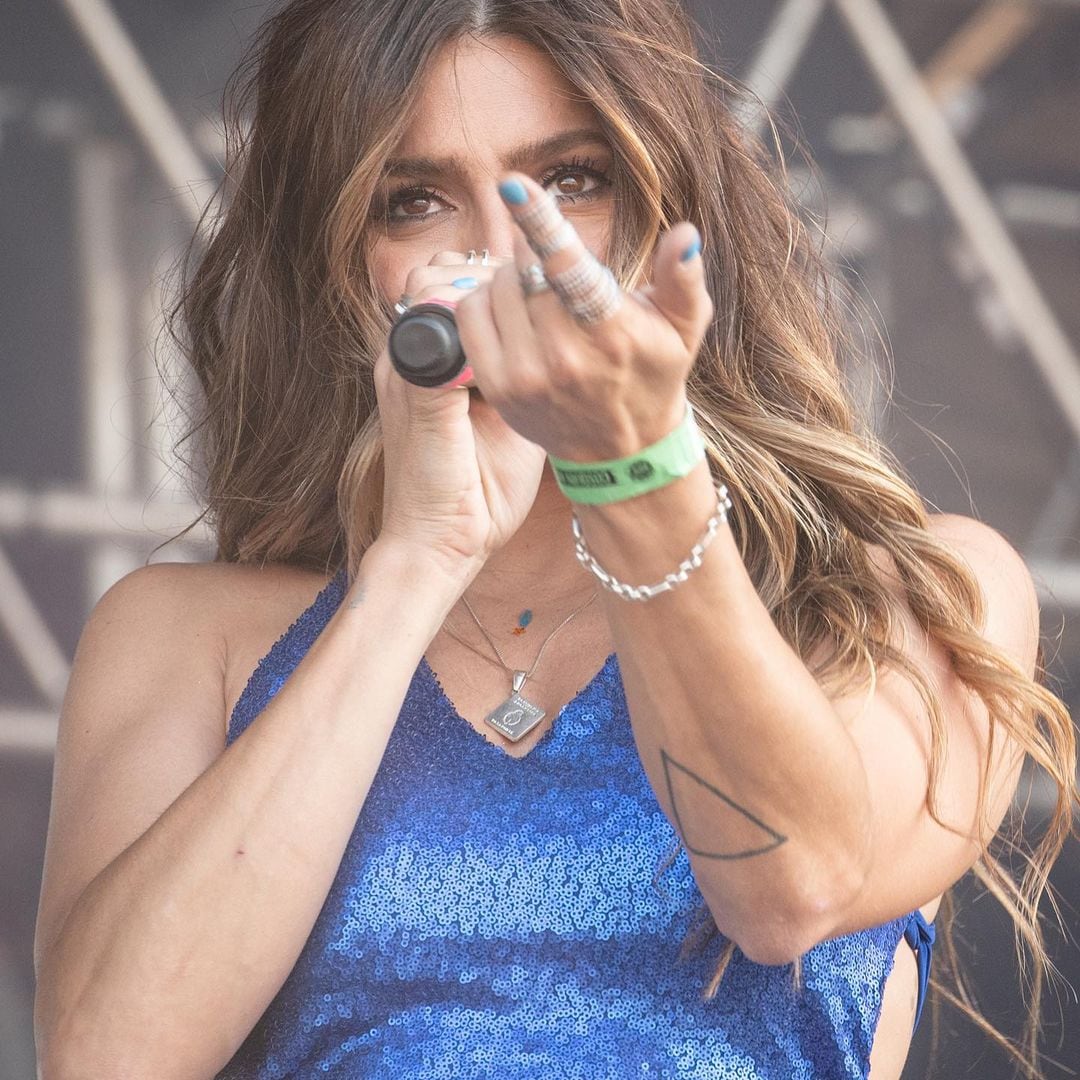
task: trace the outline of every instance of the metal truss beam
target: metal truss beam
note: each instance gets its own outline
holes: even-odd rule
[[[35,492],[15,484],[0,484],[0,533],[12,534],[27,531],[37,531],[54,535],[123,541],[135,544],[177,530],[196,518],[203,510],[195,503],[155,502],[132,495],[104,497],[84,490],[58,488],[50,491]],[[210,530],[201,522],[186,537],[174,542],[184,548],[201,550],[210,548],[213,542]]]
[[[740,119],[747,129],[760,133],[772,110],[782,95],[826,9],[826,0],[780,0],[761,45],[742,81],[751,91],[754,96],[740,105]]]
[[[83,383],[86,387],[84,457],[88,467],[88,491],[31,493],[12,485],[0,488],[0,535],[31,530],[97,540],[88,553],[91,602],[137,561],[135,550],[158,532],[175,531],[171,513],[135,496],[139,476],[129,448],[141,448],[128,389],[131,323],[128,302],[131,291],[118,238],[122,235],[119,148],[89,131],[85,122],[67,122],[62,131],[72,153],[78,271],[82,297]],[[123,110],[190,222],[197,227],[203,207],[192,186],[208,178],[206,166],[107,0],[60,0]],[[0,625],[7,633],[32,681],[49,704],[59,706],[69,677],[69,662],[6,554],[0,548]],[[181,550],[210,547],[205,528],[181,542]],[[170,509],[188,515],[178,528],[199,516],[198,507],[175,506]],[[120,495],[103,497],[110,486]],[[137,537],[142,544],[122,544]],[[78,120],[77,109],[68,120]]]
[[[6,633],[34,684],[45,699],[56,706],[62,701],[69,675],[69,665],[64,651],[56,640],[4,551],[0,548],[0,625]]]
[[[834,0],[929,174],[933,177],[987,279],[996,287],[997,296],[1071,429],[1076,445],[1080,444],[1080,360],[991,201],[926,86],[902,41],[877,0]],[[1055,600],[1065,606],[1075,606],[1080,597],[1068,572],[1055,591]]]
[[[1030,354],[1076,438],[1080,442],[1080,359],[1077,355],[999,217],[992,202],[927,89],[906,48],[878,0],[833,0],[909,137],[950,208],[967,241],[996,288]]]
[[[58,711],[5,707],[0,706],[0,754],[52,755],[55,751],[58,728]]]
[[[210,176],[202,159],[139,53],[132,39],[106,0],[60,0],[116,96],[122,109],[191,223],[197,226],[204,201],[196,195],[193,184],[209,180]]]
[[[1080,443],[1080,361],[954,135],[879,0],[831,0],[945,200],[988,279],[994,284],[1018,332],[1076,439]],[[819,0],[785,0],[778,9],[767,36],[744,81],[766,105],[778,98],[802,55],[822,14]],[[776,63],[773,72],[766,65]]]
[[[923,77],[928,90],[935,99],[941,101],[957,89],[976,83],[1004,60],[1039,23],[1041,16],[1030,4],[1012,2],[1008,0],[987,0],[925,66]]]

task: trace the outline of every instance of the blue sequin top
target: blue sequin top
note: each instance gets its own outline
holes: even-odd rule
[[[272,1078],[434,1078],[761,1080],[865,1078],[886,977],[912,916],[820,944],[803,957],[803,990],[793,987],[792,967],[758,966],[736,951],[715,998],[701,1000],[723,941],[716,938],[702,953],[678,962],[679,947],[701,901],[684,849],[659,875],[677,836],[657,802],[635,749],[616,654],[612,654],[523,760],[508,755],[456,713],[424,658],[420,660],[329,894],[293,970],[257,1024],[216,1080],[268,1080]],[[346,575],[341,570],[260,661],[230,717],[227,743],[239,738],[289,676],[343,599]]]

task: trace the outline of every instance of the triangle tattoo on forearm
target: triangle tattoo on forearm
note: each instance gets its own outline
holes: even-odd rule
[[[725,860],[742,859],[766,853],[786,842],[787,838],[773,829],[721,791],[672,758],[662,747],[660,751],[668,791],[677,830],[689,852],[706,857]],[[695,846],[690,840],[680,814],[676,792],[681,789],[684,797],[684,811],[686,798],[691,791],[690,784],[697,786],[693,797],[702,799],[702,789],[709,794],[704,797],[718,799],[726,807],[740,815],[742,824],[749,823],[767,842],[746,849],[730,852],[718,852]],[[729,811],[725,809],[724,814],[729,816]]]

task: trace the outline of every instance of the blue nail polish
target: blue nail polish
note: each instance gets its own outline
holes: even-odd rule
[[[522,205],[528,201],[528,193],[522,184],[518,180],[511,179],[499,183],[499,191],[504,200],[513,205]]]
[[[681,261],[685,263],[701,252],[701,239],[698,235],[681,255]]]
[[[469,289],[476,288],[479,284],[477,279],[470,276],[456,278],[451,284],[456,288],[465,289]]]

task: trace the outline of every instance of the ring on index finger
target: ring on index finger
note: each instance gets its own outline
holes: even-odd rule
[[[586,325],[606,319],[619,310],[623,302],[622,290],[613,272],[588,252],[581,260],[563,271],[552,273],[548,279],[552,288],[570,314],[577,320]]]
[[[547,273],[547,280],[567,311],[579,322],[588,324],[606,319],[616,312],[623,302],[622,291],[613,273],[586,249],[578,262],[562,271]],[[554,197],[548,192],[537,198],[518,213],[517,218],[531,249],[544,260],[578,242],[576,230],[562,214]]]

